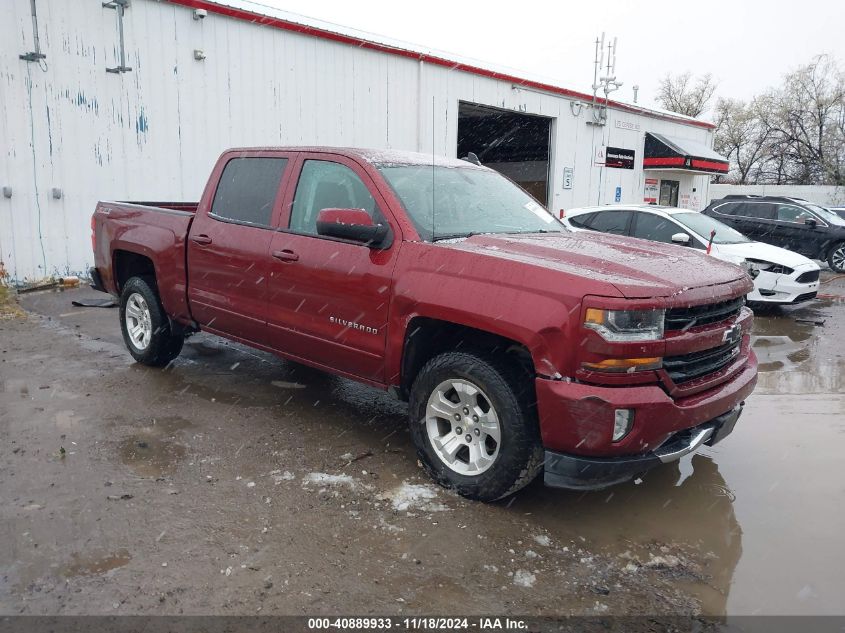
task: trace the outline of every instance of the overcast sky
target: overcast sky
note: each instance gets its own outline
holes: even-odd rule
[[[779,82],[781,75],[821,53],[830,53],[845,67],[845,0],[743,0],[698,2],[617,0],[572,2],[564,1],[477,2],[470,0],[427,0],[421,3],[392,0],[261,0],[262,4],[400,40],[544,76],[565,87],[589,91],[593,76],[594,40],[603,31],[618,38],[617,77],[626,84],[613,96],[630,102],[633,85],[640,85],[639,103],[653,106],[657,81],[668,72],[712,73],[719,82],[718,95],[746,99]]]

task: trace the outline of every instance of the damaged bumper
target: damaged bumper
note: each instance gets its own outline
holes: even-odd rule
[[[597,490],[627,481],[659,465],[676,461],[684,456],[694,452],[704,445],[712,446],[723,439],[732,432],[744,406],[743,401],[731,410],[701,425],[676,433],[657,449],[646,454],[606,458],[571,455],[548,450],[545,454],[544,471],[544,481],[547,486],[579,490]]]

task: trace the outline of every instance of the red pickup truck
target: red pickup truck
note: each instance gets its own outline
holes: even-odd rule
[[[128,350],[138,362],[162,367],[178,356],[185,337],[202,330],[389,391],[408,401],[410,430],[421,459],[434,479],[468,497],[492,501],[516,491],[543,470],[548,485],[584,489],[608,487],[729,435],[756,381],[757,363],[748,341],[753,315],[743,302],[753,283],[741,269],[686,248],[596,233],[573,234],[519,187],[494,171],[470,162],[403,152],[325,148],[256,148],[229,150],[219,158],[199,203],[99,202],[92,219],[93,287],[120,297],[120,323]]]

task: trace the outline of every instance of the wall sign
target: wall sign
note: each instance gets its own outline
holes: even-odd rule
[[[646,178],[644,182],[644,188],[643,201],[648,204],[652,203],[657,204],[659,193],[659,183],[658,179],[652,178]]]
[[[564,167],[563,174],[563,189],[567,190],[573,188],[574,170],[572,167]]]
[[[615,127],[619,129],[629,130],[636,131],[640,131],[640,124],[636,122],[627,121],[619,120],[615,120]]]
[[[633,150],[611,147],[607,147],[605,161],[605,166],[614,168],[629,169],[634,170],[635,151]]]
[[[607,147],[603,145],[596,148],[594,158],[594,164],[598,166],[604,166],[606,161]]]
[[[621,202],[622,191],[622,187],[621,186],[617,186],[615,190],[615,197],[614,199],[616,203]]]

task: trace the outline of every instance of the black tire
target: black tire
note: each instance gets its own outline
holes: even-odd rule
[[[829,267],[834,271],[838,273],[845,273],[845,242],[840,242],[833,246],[828,253],[827,260]]]
[[[411,435],[425,469],[436,482],[470,499],[485,501],[493,501],[512,494],[531,482],[542,469],[544,454],[541,443],[534,406],[533,385],[524,372],[517,368],[517,363],[508,363],[471,352],[447,352],[432,358],[419,372],[411,389],[409,410]],[[456,472],[439,457],[427,431],[426,412],[429,398],[437,387],[446,381],[455,379],[469,382],[481,390],[494,408],[498,418],[501,437],[493,463],[479,474],[466,475]]]
[[[124,342],[130,353],[136,361],[142,364],[155,367],[164,367],[178,356],[183,346],[184,336],[172,332],[169,320],[162,306],[153,281],[149,278],[131,277],[122,289],[120,304],[120,324]],[[136,343],[129,331],[126,314],[129,301],[137,302],[137,296],[141,297],[147,308],[151,333],[146,344]]]

